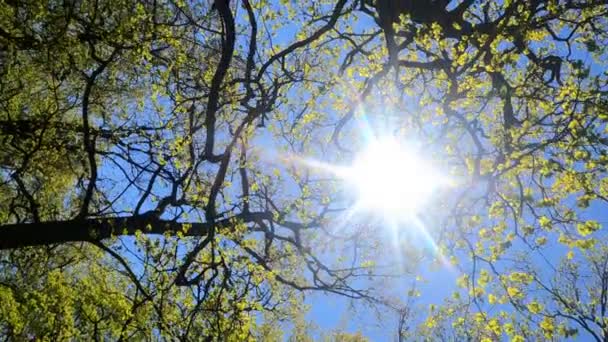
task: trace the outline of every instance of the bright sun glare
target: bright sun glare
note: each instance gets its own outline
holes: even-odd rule
[[[445,184],[445,179],[434,167],[411,148],[401,143],[397,139],[388,137],[372,141],[358,156],[351,167],[346,170],[344,177],[355,188],[358,199],[358,207],[363,210],[374,212],[380,212],[395,218],[413,215],[417,213],[439,187]]]
[[[366,142],[362,149],[358,152],[350,165],[337,165],[323,162],[313,159],[297,158],[293,159],[310,168],[335,175],[344,182],[347,197],[355,199],[353,205],[337,218],[337,229],[344,227],[351,219],[359,214],[363,214],[378,218],[384,222],[396,250],[400,250],[403,246],[401,242],[401,232],[405,231],[415,235],[409,235],[408,239],[414,238],[416,242],[423,243],[435,252],[437,248],[425,222],[428,217],[423,212],[430,208],[431,200],[446,194],[444,190],[455,185],[455,180],[444,173],[439,166],[428,157],[430,153],[391,135],[386,135],[373,138],[371,134],[366,136]],[[399,252],[396,258],[401,258]]]

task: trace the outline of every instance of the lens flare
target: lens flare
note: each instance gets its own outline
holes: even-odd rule
[[[360,208],[374,212],[380,212],[393,218],[415,215],[441,186],[446,185],[446,180],[430,163],[420,156],[411,148],[401,143],[392,137],[384,137],[373,141],[359,154],[351,167],[346,169],[344,173],[344,179],[355,189]]]

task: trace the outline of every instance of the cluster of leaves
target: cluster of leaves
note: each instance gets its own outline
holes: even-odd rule
[[[361,86],[363,96],[374,96],[374,90],[396,84],[392,89],[403,89],[397,97],[418,101],[414,111],[404,113],[403,125],[407,131],[432,145],[460,185],[442,204],[444,224],[434,230],[442,253],[463,276],[458,281],[461,288],[442,306],[433,306],[420,332],[436,338],[498,340],[508,336],[511,340],[554,339],[585,334],[599,341],[606,338],[605,245],[600,212],[606,203],[605,184],[607,159],[606,122],[608,74],[605,70],[608,8],[603,1],[465,1],[454,3],[436,1],[441,7],[425,7],[422,1],[367,1],[362,4],[363,11],[373,17],[382,30],[388,56],[380,66],[369,66],[378,47],[362,39],[353,53],[361,58],[347,60],[364,79]],[[353,115],[346,115],[338,129],[343,130]]]
[[[333,79],[321,78],[320,66],[334,55],[317,55],[321,38],[353,7],[344,1],[336,3],[267,4],[263,1],[113,1],[0,1],[0,94],[1,159],[0,170],[2,263],[0,336],[10,339],[40,338],[49,340],[154,338],[244,340],[277,333],[277,324],[303,315],[303,290],[317,290],[371,300],[367,289],[351,286],[350,279],[368,275],[360,253],[340,262],[322,259],[330,236],[320,230],[329,205],[309,176],[296,167],[269,167],[263,149],[277,149],[275,159],[309,150],[317,120],[315,100],[327,94]],[[357,251],[366,244],[351,236],[343,240]],[[294,18],[302,18],[300,26],[293,27]]]
[[[608,281],[605,233],[598,213],[608,198],[607,75],[608,9],[603,0],[409,1],[372,0],[304,1],[158,1],[136,0],[72,1],[0,1],[0,242],[2,254],[0,333],[10,338],[44,336],[49,339],[150,337],[239,339],[281,336],[270,324],[302,316],[302,291],[321,291],[399,308],[399,297],[391,302],[374,290],[373,275],[388,275],[373,267],[383,243],[379,228],[367,221],[339,222],[349,205],[337,179],[326,179],[293,159],[303,156],[329,162],[349,161],[358,137],[357,117],[361,112],[371,122],[388,121],[391,132],[419,140],[458,184],[430,209],[438,226],[426,228],[437,244],[437,260],[449,260],[462,276],[452,297],[432,308],[417,329],[408,329],[409,310],[400,311],[399,335],[421,334],[430,339],[443,338],[486,340],[558,339],[584,333],[600,341],[607,337]],[[429,265],[413,245],[406,252],[411,261]],[[40,312],[47,318],[33,319],[32,312]]]

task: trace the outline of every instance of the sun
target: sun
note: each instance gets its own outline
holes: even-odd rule
[[[446,179],[426,160],[413,149],[400,142],[395,137],[384,137],[370,142],[358,155],[351,166],[346,169],[343,176],[356,193],[359,208],[370,212],[386,214],[392,218],[407,217],[418,213],[438,189],[446,183]]]
[[[363,212],[368,214],[377,215],[393,223],[413,220],[428,207],[429,202],[444,189],[453,185],[452,179],[439,170],[436,165],[426,158],[422,149],[414,147],[393,136],[388,135],[368,140],[363,149],[356,154],[353,162],[349,165],[335,165],[308,158],[295,158],[294,160],[310,168],[333,174],[343,181],[349,197],[354,196],[355,202],[348,216]]]

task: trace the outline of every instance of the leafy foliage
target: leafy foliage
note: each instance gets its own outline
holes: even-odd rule
[[[306,338],[304,294],[318,290],[389,308],[399,317],[395,333],[401,338],[492,340],[558,339],[585,335],[601,341],[607,338],[607,249],[601,211],[608,197],[606,140],[608,9],[604,1],[515,0],[501,1],[356,0],[320,1],[158,1],[136,0],[71,1],[0,1],[0,278],[0,336],[14,340],[129,339],[282,339],[286,320],[294,327],[293,340]],[[400,137],[416,140],[456,183],[420,214],[427,236],[434,240],[433,251],[409,241],[398,241],[401,265],[385,252],[396,245],[382,233],[384,224],[368,217],[344,220],[353,204],[339,179],[322,176],[300,159],[342,164],[351,161],[361,141],[361,119],[380,132],[383,125]],[[412,297],[426,295],[418,286],[396,296],[386,289],[386,279],[417,268],[426,274],[433,264],[459,274],[453,292],[443,303],[433,303],[424,317],[413,317]],[[364,337],[335,331],[328,339],[358,341]]]

